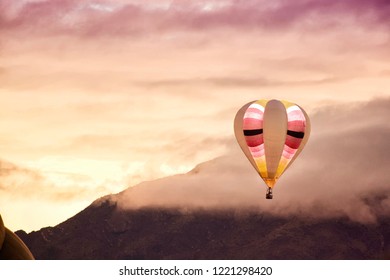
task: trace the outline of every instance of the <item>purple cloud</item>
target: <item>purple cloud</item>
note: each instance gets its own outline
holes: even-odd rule
[[[268,31],[301,28],[318,30],[341,27],[343,19],[352,19],[355,24],[371,27],[380,26],[389,28],[390,8],[389,2],[384,0],[309,1],[305,0],[293,1],[273,1],[271,6],[269,1],[256,0],[246,1],[228,1],[223,5],[212,7],[217,1],[205,1],[195,4],[191,2],[174,1],[162,8],[141,2],[139,3],[115,5],[113,1],[84,1],[66,0],[31,2],[27,2],[23,5],[14,1],[7,0],[0,4],[1,15],[0,20],[0,30],[5,31],[23,30],[30,34],[76,34],[80,36],[108,36],[140,35],[147,36],[176,31],[193,31],[202,32],[212,29],[252,30],[257,29]]]

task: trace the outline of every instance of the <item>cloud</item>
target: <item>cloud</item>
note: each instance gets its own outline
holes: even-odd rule
[[[66,99],[85,95],[96,96],[108,95],[114,96],[149,90],[159,94],[165,89],[170,91],[174,87],[199,94],[203,90],[245,90],[309,86],[348,83],[352,80],[378,76],[388,66],[383,63],[389,59],[388,21],[384,20],[390,11],[385,1],[306,1],[260,1],[164,1],[77,1],[73,0],[35,1],[13,1],[7,0],[0,3],[0,22],[1,42],[4,50],[0,75],[0,89],[9,90],[50,92],[50,96],[66,95]],[[41,100],[52,100],[46,97]]]
[[[210,87],[210,86],[226,88],[237,88],[245,87],[254,88],[267,87],[290,86],[298,86],[317,85],[345,81],[349,78],[335,77],[323,78],[319,79],[303,80],[291,81],[275,80],[271,80],[264,78],[246,77],[235,77],[226,77],[189,79],[183,79],[161,80],[142,82],[135,82],[135,84],[144,87],[148,88],[169,87]]]
[[[389,114],[390,98],[383,98],[364,103],[353,102],[335,106],[325,106],[312,115],[312,134],[307,146],[301,155],[276,184],[274,201],[265,200],[265,186],[243,155],[234,141],[228,142],[228,151],[226,155],[200,165],[187,174],[178,175],[142,183],[112,197],[123,209],[153,206],[166,207],[178,207],[183,209],[204,208],[208,209],[221,208],[233,208],[237,210],[251,208],[282,216],[293,215],[301,215],[316,218],[348,217],[352,220],[367,223],[373,223],[383,215],[389,215],[390,191],[388,167],[390,163],[387,153],[390,136]]]
[[[269,1],[260,0],[240,1],[199,1],[195,3],[190,1],[172,1],[160,4],[156,1],[149,2],[131,1],[133,2],[95,1],[56,0],[52,1],[19,1],[5,0],[1,5],[2,15],[0,25],[2,30],[16,31],[14,29],[23,29],[31,33],[42,34],[73,34],[87,37],[104,36],[122,36],[126,35],[135,36],[147,36],[179,31],[201,31],[213,29],[233,29],[237,30],[248,29],[273,30],[288,29],[300,27],[318,30],[323,27],[334,27],[342,21],[351,19],[355,24],[361,24],[369,26],[379,25],[389,28],[388,20],[390,13],[388,1],[384,0],[352,0],[332,2],[323,0],[317,1],[298,0],[293,2],[287,1],[273,1],[271,5]]]
[[[72,184],[65,186],[58,186],[46,178],[48,174],[44,174],[38,171],[27,168],[21,167],[7,161],[0,160],[0,191],[2,198],[7,197],[11,200],[23,200],[38,199],[42,200],[62,202],[66,201],[79,200],[83,198],[87,198],[91,199],[95,197],[97,192],[105,193],[109,192],[107,188],[101,187],[93,190],[81,186],[90,178],[77,174],[63,173],[56,176],[61,175],[64,181],[68,180],[72,182]]]
[[[105,185],[95,185],[91,189],[90,184],[91,178],[78,174],[63,172],[55,174],[48,172],[43,172],[33,169],[20,166],[4,160],[0,160],[0,212],[8,228],[15,231],[22,228],[29,231],[38,229],[44,226],[57,224],[75,214],[79,211],[84,208],[95,198],[111,192]]]

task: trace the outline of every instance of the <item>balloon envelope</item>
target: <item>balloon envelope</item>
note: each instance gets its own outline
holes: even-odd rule
[[[20,238],[14,233],[5,227],[2,220],[0,215],[0,260],[33,260],[34,258],[32,254],[28,248]]]
[[[296,104],[282,100],[259,100],[247,103],[240,109],[236,115],[234,123],[234,130],[237,141],[247,158],[269,188],[273,188],[276,182],[292,163],[302,150],[308,140],[310,133],[310,121],[308,116],[304,110]]]

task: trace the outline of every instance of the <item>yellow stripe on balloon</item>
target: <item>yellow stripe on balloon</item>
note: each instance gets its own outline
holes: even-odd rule
[[[287,159],[282,156],[280,161],[278,167],[275,178],[279,178],[286,168],[287,166],[290,161],[290,159]]]
[[[266,178],[268,175],[267,169],[265,156],[260,156],[262,157],[255,159],[258,171],[260,174],[262,178]]]
[[[269,100],[262,99],[255,102],[255,103],[259,104],[265,108],[267,104],[269,101]]]
[[[263,178],[264,181],[268,187],[273,188],[276,183],[277,179],[276,178],[272,179],[269,179]]]
[[[285,100],[280,100],[281,104],[282,102],[286,109],[287,109],[292,106],[297,105],[295,104]]]

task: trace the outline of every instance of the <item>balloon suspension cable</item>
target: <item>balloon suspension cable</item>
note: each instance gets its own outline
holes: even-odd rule
[[[273,197],[272,188],[270,187],[268,187],[266,195],[266,199],[273,199]]]

